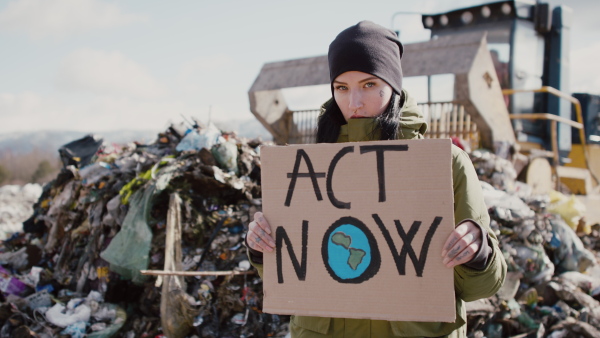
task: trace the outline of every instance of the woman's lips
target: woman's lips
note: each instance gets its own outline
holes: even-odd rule
[[[358,118],[364,118],[366,117],[361,115],[355,114],[354,114],[349,118],[353,119]]]

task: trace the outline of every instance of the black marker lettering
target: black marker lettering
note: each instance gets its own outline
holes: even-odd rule
[[[408,151],[408,145],[371,145],[369,146],[360,146],[360,153],[362,154],[370,152],[376,152],[377,172],[378,176],[379,194],[379,202],[386,202],[385,181],[384,151]]]
[[[302,149],[298,149],[297,152],[293,172],[287,174],[287,177],[291,179],[286,198],[284,205],[288,207],[290,206],[292,197],[295,187],[296,181],[298,177],[304,178],[306,177],[310,177],[312,182],[315,194],[318,201],[322,201],[322,197],[320,189],[318,185],[317,178],[325,177],[323,173],[315,173],[312,163],[309,157],[306,152]],[[300,162],[303,157],[308,169],[308,173],[299,173]]]
[[[342,202],[336,199],[334,195],[332,187],[332,183],[333,173],[337,164],[340,159],[348,153],[354,153],[354,146],[349,146],[341,149],[332,159],[328,170],[326,182],[327,194],[333,206],[337,208],[344,209],[350,209],[350,202]]]
[[[429,246],[434,234],[442,220],[442,217],[436,217],[425,236],[424,242],[421,248],[420,256],[417,258],[411,243],[421,224],[419,221],[415,221],[412,225],[408,233],[405,233],[399,220],[395,220],[397,230],[403,242],[403,245],[399,254],[388,231],[377,214],[373,214],[372,216],[379,227],[391,251],[399,273],[401,276],[405,274],[406,256],[409,256],[415,268],[417,277],[422,277],[423,272],[425,265]]]
[[[278,283],[282,284],[284,282],[282,268],[282,255],[281,251],[282,247],[282,242],[285,241],[290,258],[294,269],[299,281],[304,281],[306,277],[307,263],[307,251],[308,229],[308,221],[303,219],[302,230],[302,239],[301,260],[300,264],[294,252],[292,244],[285,230],[280,225],[276,230],[276,255],[277,269]]]

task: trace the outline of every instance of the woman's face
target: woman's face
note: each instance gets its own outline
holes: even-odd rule
[[[334,94],[334,98],[342,113],[346,121],[353,118],[376,117],[383,113],[386,109],[390,101],[393,90],[384,80],[370,74],[357,71],[349,71],[338,76],[333,82]]]

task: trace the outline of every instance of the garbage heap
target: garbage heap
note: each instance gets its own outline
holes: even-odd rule
[[[213,126],[202,128],[197,125],[188,129],[172,125],[150,145],[108,146],[91,136],[70,143],[59,149],[64,168],[54,181],[47,184],[35,205],[33,216],[23,223],[23,230],[3,242],[0,255],[0,337],[52,337],[57,336],[86,337],[213,337],[284,336],[288,331],[289,317],[261,313],[262,282],[250,267],[243,244],[243,238],[250,216],[261,208],[259,140],[246,141],[220,131]],[[541,196],[533,196],[531,187],[516,180],[518,173],[509,159],[476,149],[470,155],[480,178],[491,218],[491,227],[498,237],[509,268],[507,280],[496,296],[467,304],[469,337],[600,337],[600,269],[597,264],[597,253],[600,248],[600,226],[585,223],[576,200],[556,192]],[[142,270],[165,270],[169,275],[148,277]],[[197,272],[203,276],[177,276],[172,271]]]
[[[475,150],[470,155],[479,176],[491,219],[491,227],[500,240],[501,249],[508,264],[508,276],[501,290],[493,297],[467,304],[469,336],[474,337],[600,337],[600,268],[597,263],[600,246],[600,225],[589,224],[582,217],[585,206],[574,197],[554,191],[544,195],[533,195],[531,187],[516,180],[518,174],[512,161],[485,151]]]
[[[243,239],[250,215],[261,209],[259,147],[262,141],[239,139],[235,134],[222,132],[212,125],[187,128],[175,124],[159,135],[153,144],[106,145],[98,138],[90,136],[69,143],[59,150],[64,167],[55,180],[45,185],[31,217],[23,223],[23,230],[3,242],[0,255],[0,337],[55,337],[60,335],[75,337],[177,337],[192,336],[213,337],[282,336],[286,334],[289,318],[262,313],[262,283],[248,261]],[[204,276],[147,276],[141,270],[202,272]]]
[[[0,240],[5,240],[9,235],[22,229],[22,224],[33,212],[32,208],[33,204],[37,201],[42,192],[42,188],[39,184],[31,183],[23,186],[13,185],[7,185],[0,187]]]

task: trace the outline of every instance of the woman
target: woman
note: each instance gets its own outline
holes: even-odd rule
[[[330,45],[328,57],[333,98],[324,104],[318,123],[317,142],[351,142],[375,140],[414,139],[423,138],[427,125],[415,101],[402,87],[402,76],[401,61],[403,46],[392,31],[371,22],[364,21],[341,32]],[[497,238],[489,230],[489,218],[477,176],[467,154],[452,145],[452,168],[454,197],[455,229],[446,240],[441,257],[445,266],[454,269],[454,277],[457,316],[455,323],[413,322],[392,322],[373,320],[292,316],[290,328],[293,337],[430,337],[435,336],[466,337],[466,313],[464,302],[492,296],[502,285],[506,272],[506,264],[498,246]],[[272,252],[275,245],[268,222],[262,213],[257,212],[250,224],[246,239],[250,260],[262,275],[262,256],[264,252]]]

